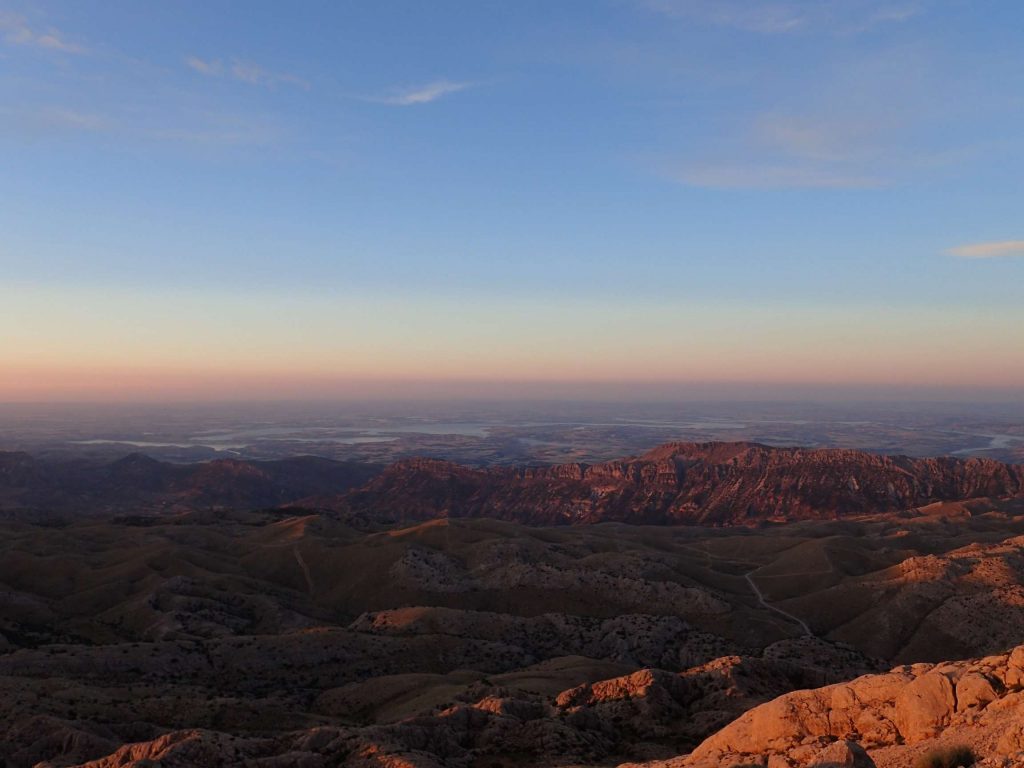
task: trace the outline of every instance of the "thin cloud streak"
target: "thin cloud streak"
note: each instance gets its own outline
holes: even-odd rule
[[[155,123],[140,128],[142,138],[214,147],[230,147],[263,146],[273,144],[280,136],[281,131],[277,125],[256,115],[221,113],[195,113],[182,116],[175,121],[161,121],[158,127]]]
[[[59,30],[51,27],[41,31],[33,28],[24,17],[13,14],[6,14],[0,13],[0,31],[5,41],[11,44],[41,48],[64,53],[77,54],[84,54],[89,51],[83,46],[67,41]]]
[[[688,18],[717,26],[730,27],[746,31],[767,34],[775,34],[791,32],[807,24],[809,18],[800,9],[788,3],[761,4],[755,5],[739,2],[715,2],[711,0],[645,0],[644,5],[654,11],[671,17]]]
[[[720,140],[719,145],[675,164],[661,163],[669,176],[692,186],[737,189],[808,188],[870,188],[884,186],[889,182],[888,173],[894,164],[884,162],[887,157],[896,153],[886,140],[884,127],[872,125],[870,120],[844,122],[840,120],[800,117],[771,113],[754,118],[748,131]]]
[[[768,150],[782,152],[793,157],[821,163],[837,163],[860,162],[877,154],[878,150],[873,143],[883,135],[886,127],[873,121],[870,116],[859,119],[845,116],[833,117],[820,114],[799,115],[774,112],[762,114],[754,120],[752,141],[762,145]]]
[[[948,104],[934,105],[926,95],[941,81],[931,73],[930,61],[915,53],[888,49],[864,57],[844,57],[841,65],[828,68],[795,94],[781,94],[771,109],[752,112],[701,141],[690,141],[684,152],[664,153],[658,165],[661,172],[690,185],[720,188],[875,188],[897,183],[928,164],[937,151],[930,143],[930,118],[956,110]]]
[[[0,117],[4,118],[4,133],[34,140],[42,135],[69,133],[97,133],[111,130],[112,124],[109,119],[98,114],[83,112],[60,106],[24,109],[14,109],[0,108]]]
[[[720,189],[752,189],[756,190],[816,188],[823,189],[862,189],[883,186],[882,180],[870,176],[848,175],[815,168],[783,165],[753,166],[701,166],[684,169],[670,174],[672,178],[689,186]]]
[[[190,56],[185,58],[185,63],[188,67],[201,74],[212,76],[221,76],[225,73],[221,62],[212,60],[208,61],[195,56]]]
[[[998,241],[967,244],[948,249],[946,253],[959,258],[972,259],[985,259],[1015,257],[1024,257],[1024,240],[1013,240],[1011,241]]]
[[[96,132],[108,130],[111,125],[107,119],[99,115],[60,108],[45,111],[41,116],[55,126],[60,126],[85,131]]]
[[[465,90],[474,85],[469,82],[456,82],[445,80],[438,80],[427,84],[396,91],[389,95],[373,97],[366,100],[393,106],[410,106],[431,103],[445,96]]]
[[[674,18],[686,19],[706,24],[766,35],[788,34],[820,28],[830,29],[838,33],[861,33],[884,24],[904,23],[922,12],[918,4],[878,2],[853,3],[848,0],[837,2],[824,2],[820,0],[791,0],[779,2],[757,2],[752,0],[640,0],[641,4],[651,11]]]
[[[882,7],[871,14],[867,20],[849,30],[849,32],[856,33],[865,32],[877,26],[893,23],[903,23],[921,14],[922,8],[914,3],[909,5]]]
[[[277,125],[257,115],[222,113],[196,113],[185,110],[147,114],[125,113],[110,115],[81,111],[61,105],[22,109],[0,107],[0,135],[25,143],[64,138],[68,136],[116,136],[121,144],[153,141],[228,147],[260,146],[272,144],[280,137],[281,131]]]
[[[273,87],[279,84],[294,86],[303,90],[310,90],[311,86],[309,82],[297,76],[285,73],[277,73],[269,71],[254,63],[233,58],[228,64],[218,59],[205,59],[195,56],[187,56],[184,61],[187,67],[200,74],[210,77],[222,78],[226,77],[252,85],[267,87]]]

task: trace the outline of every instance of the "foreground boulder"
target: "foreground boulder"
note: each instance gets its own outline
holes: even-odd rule
[[[843,740],[834,742],[816,754],[812,761],[815,768],[876,768],[874,761],[870,758],[865,750],[860,745],[853,742]]]

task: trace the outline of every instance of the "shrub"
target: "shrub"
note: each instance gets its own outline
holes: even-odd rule
[[[962,745],[932,750],[921,757],[915,762],[915,768],[969,768],[974,765],[977,759],[969,747]]]

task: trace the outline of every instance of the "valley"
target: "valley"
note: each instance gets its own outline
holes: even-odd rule
[[[48,517],[11,510],[0,526],[6,553],[0,564],[0,758],[9,766],[220,765],[301,766],[591,766],[678,759],[752,708],[795,690],[835,684],[902,664],[935,663],[1002,653],[1024,638],[1024,499],[1012,495],[941,501],[894,511],[867,513],[859,509],[781,524],[763,520],[743,525],[630,525],[615,521],[545,527],[473,515],[397,521],[393,514],[370,515],[363,496],[389,477],[386,469],[342,496],[360,504],[304,508],[311,498],[253,509],[237,494],[214,498],[195,489],[225,487],[220,472],[191,469],[169,481],[176,503],[146,513]],[[750,447],[727,445],[701,450],[732,461]],[[790,464],[804,458],[781,452],[774,459]],[[148,493],[170,492],[147,481]],[[740,494],[749,480],[728,486]]]

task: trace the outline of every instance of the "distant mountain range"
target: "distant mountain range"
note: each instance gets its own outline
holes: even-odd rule
[[[377,523],[427,520],[450,517],[489,517],[533,525],[557,525],[614,521],[641,524],[745,525],[762,521],[821,519],[897,511],[934,502],[1024,496],[1024,466],[983,459],[936,458],[918,459],[833,449],[776,448],[750,443],[668,443],[638,457],[601,463],[508,468],[474,468],[433,459],[405,459],[387,467],[309,457],[270,461],[217,460],[198,464],[170,464],[135,453],[110,464],[42,461],[23,453],[0,453],[0,508],[82,513],[146,513],[215,508],[245,509],[289,505],[324,509]]]
[[[441,461],[409,460],[394,463],[366,485],[334,501],[347,512],[405,521],[449,517],[490,517],[537,525],[587,523],[614,521],[642,524],[736,525],[765,520],[827,519],[844,516],[901,510],[934,502],[1024,494],[1024,467],[983,459],[885,457],[851,450],[779,448],[747,443],[668,443],[636,458],[590,465],[566,464],[545,467],[474,469]]]
[[[251,509],[278,506],[310,495],[342,493],[365,483],[381,471],[382,466],[355,462],[342,462],[307,456],[271,461],[248,461],[225,459],[189,464],[165,463],[136,452],[111,463],[98,463],[81,460],[58,461],[37,459],[24,452],[0,452],[0,509],[62,514],[68,513],[89,515],[172,512],[214,508]]]

